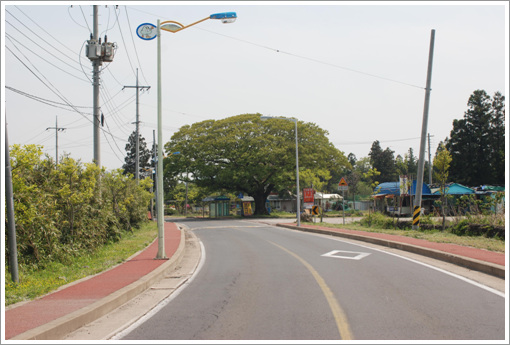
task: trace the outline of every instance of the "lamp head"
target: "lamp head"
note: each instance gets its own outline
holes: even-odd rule
[[[226,12],[224,13],[218,13],[210,15],[209,19],[218,19],[222,21],[222,23],[232,23],[236,21],[237,16],[236,12]]]

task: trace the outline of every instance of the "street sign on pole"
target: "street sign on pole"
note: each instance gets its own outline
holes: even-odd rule
[[[338,185],[338,188],[341,192],[342,190],[342,201],[343,219],[343,224],[345,224],[345,196],[344,192],[347,191],[348,191],[348,186],[347,182],[344,177],[342,177]]]
[[[348,191],[348,185],[344,177],[342,177],[338,185],[338,190],[344,192],[344,191]]]

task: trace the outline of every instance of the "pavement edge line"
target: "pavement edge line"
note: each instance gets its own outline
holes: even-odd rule
[[[162,279],[164,273],[168,270],[174,269],[179,263],[184,255],[185,245],[185,230],[179,229],[181,233],[180,243],[176,251],[169,260],[135,282],[99,300],[88,306],[83,308],[45,324],[27,331],[9,339],[10,340],[56,340],[61,339],[68,334],[85,325],[103,316],[122,305]]]
[[[322,234],[348,238],[367,242],[388,247],[402,250],[429,257],[481,272],[500,278],[505,279],[505,267],[500,265],[449,253],[436,250],[399,242],[360,235],[317,229],[286,224],[276,224],[277,226],[301,231],[306,232],[310,232]]]

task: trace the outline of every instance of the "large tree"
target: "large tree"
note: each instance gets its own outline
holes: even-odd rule
[[[470,97],[468,103],[468,109],[465,113],[463,119],[453,121],[453,128],[450,133],[450,138],[446,138],[446,149],[451,153],[452,159],[450,170],[450,176],[452,180],[470,186],[476,186],[484,184],[504,185],[505,181],[505,161],[504,142],[505,138],[504,119],[505,114],[504,107],[504,97],[497,91],[493,99],[483,90],[476,90]]]
[[[187,173],[199,187],[207,187],[211,191],[242,192],[255,198],[255,214],[266,214],[265,202],[269,194],[274,191],[288,190],[295,193],[296,162],[295,149],[295,123],[281,119],[270,119],[262,122],[260,114],[243,114],[220,120],[209,120],[182,127],[165,146],[165,152],[180,151],[177,159],[167,160],[165,173],[175,175]],[[300,170],[313,170],[326,169],[330,171],[341,170],[350,165],[346,157],[328,140],[326,131],[311,123],[298,122],[298,145]]]
[[[136,131],[132,131],[134,132],[129,136],[128,141],[125,147],[127,154],[125,158],[125,164],[122,166],[124,174],[131,174],[135,175],[136,153]],[[151,166],[151,159],[153,155],[152,151],[147,148],[147,145],[143,136],[139,135],[139,167],[141,172],[147,167]],[[142,173],[139,174],[143,175]]]
[[[380,172],[379,182],[392,182],[397,180],[397,173],[394,156],[394,152],[388,147],[383,151],[378,140],[373,142],[370,152],[369,151],[370,162],[373,168]]]

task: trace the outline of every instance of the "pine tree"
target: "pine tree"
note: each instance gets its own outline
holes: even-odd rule
[[[136,157],[136,130],[128,137],[128,142],[125,147],[127,154],[125,158],[125,164],[121,167],[124,169],[123,174],[131,174],[135,175]],[[151,151],[147,149],[147,145],[144,138],[139,134],[139,160],[140,176],[143,176],[144,169],[150,167],[152,155]]]
[[[450,172],[451,179],[459,183],[469,186],[477,186],[485,184],[504,184],[505,171],[504,164],[504,97],[497,91],[493,99],[483,90],[477,90],[469,97],[468,108],[463,119],[453,121],[453,128],[450,134],[450,138],[446,140],[446,147],[452,157]]]

